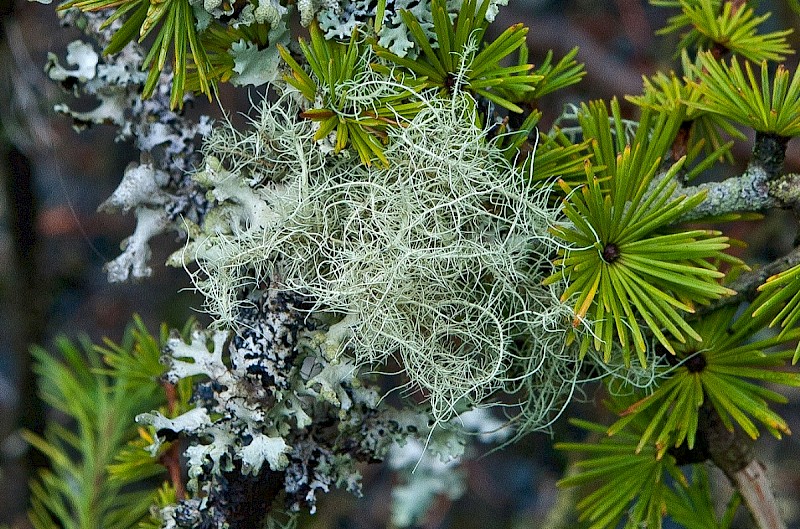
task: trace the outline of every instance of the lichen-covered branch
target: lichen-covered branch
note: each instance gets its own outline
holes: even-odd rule
[[[200,188],[189,176],[190,170],[199,162],[196,141],[210,130],[211,122],[205,115],[195,121],[170,109],[169,98],[172,76],[166,72],[161,74],[153,96],[145,101],[140,96],[146,75],[139,70],[145,59],[145,50],[134,41],[113,56],[101,55],[93,45],[80,41],[69,44],[66,60],[68,67],[62,66],[55,54],[50,54],[46,70],[49,76],[75,95],[84,94],[95,98],[100,102],[95,108],[83,112],[75,111],[65,104],[56,105],[55,110],[71,117],[76,131],[95,125],[112,125],[116,127],[115,140],[133,140],[141,158],[128,167],[118,189],[99,209],[104,212],[126,212],[131,209],[136,210],[138,227],[125,246],[125,252],[106,266],[111,283],[147,277],[152,273],[148,262],[150,255],[148,241],[154,237],[169,230],[182,231],[186,219],[197,223],[204,215],[207,203]],[[103,14],[66,11],[65,22],[78,25],[102,47],[108,45],[116,25],[104,26]]]
[[[707,193],[706,198],[699,206],[683,215],[680,220],[684,222],[730,213],[759,211],[778,206],[778,200],[769,194],[769,174],[760,166],[751,164],[742,175],[730,178],[720,182],[705,183],[680,189],[681,194],[692,195],[703,192]]]
[[[680,218],[681,222],[686,222],[732,213],[756,212],[774,208],[783,208],[800,209],[800,174],[792,173],[783,174],[773,179],[768,178],[768,173],[759,166],[750,166],[742,175],[719,182],[705,183],[689,187],[683,187],[680,191],[689,195],[701,192],[707,192],[707,198],[696,208]]]
[[[795,211],[800,210],[800,174],[790,173],[768,182],[768,194],[777,201],[780,207],[791,208]]]
[[[773,208],[782,208],[795,207],[800,197],[800,175],[792,174],[781,174],[788,138],[757,133],[751,161],[743,174],[720,182],[705,183],[694,186],[681,188],[679,192],[691,195],[703,192],[707,193],[706,199],[696,208],[679,219],[683,222],[732,213],[755,212]]]

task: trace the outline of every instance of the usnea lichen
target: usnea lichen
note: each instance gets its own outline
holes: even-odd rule
[[[435,422],[447,421],[461,410],[488,403],[502,394],[521,406],[526,429],[543,426],[577,381],[576,356],[565,344],[570,311],[551,288],[540,285],[556,245],[548,230],[555,221],[557,212],[547,205],[547,191],[533,187],[528,175],[507,161],[483,128],[476,124],[474,99],[457,90],[450,99],[419,95],[424,107],[413,120],[388,130],[387,167],[369,167],[327,152],[314,141],[311,122],[297,120],[298,110],[290,92],[273,103],[264,103],[251,131],[244,134],[228,128],[211,135],[205,146],[205,166],[194,178],[207,188],[216,205],[183,253],[173,257],[172,263],[194,261],[200,266],[193,278],[220,326],[230,322],[243,303],[241,291],[275,280],[281,288],[312,300],[311,313],[326,314],[331,321],[324,352],[331,360],[350,358],[359,367],[381,368],[396,361],[407,379],[407,391],[419,391],[430,405]]]

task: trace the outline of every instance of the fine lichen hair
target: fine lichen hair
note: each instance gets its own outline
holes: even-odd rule
[[[351,357],[357,365],[381,369],[388,362],[398,363],[407,380],[407,391],[419,391],[430,405],[436,422],[447,421],[461,410],[490,403],[500,395],[509,395],[513,406],[523,405],[521,417],[526,429],[544,426],[578,381],[577,356],[566,344],[571,311],[558,300],[554,286],[541,286],[556,244],[548,230],[556,220],[556,211],[548,206],[546,189],[533,186],[529,174],[505,159],[504,154],[476,123],[474,99],[458,90],[448,99],[419,95],[424,107],[413,120],[388,130],[387,167],[369,167],[319,149],[308,121],[298,121],[295,99],[289,92],[273,103],[264,103],[251,131],[243,134],[227,128],[212,135],[205,147],[206,163],[196,180],[212,189],[210,196],[220,203],[183,254],[183,261],[196,260],[200,272],[194,275],[198,289],[205,294],[209,310],[223,326],[242,302],[242,291],[272,281],[309,299],[315,313],[327,313],[332,322],[324,344],[329,358]]]

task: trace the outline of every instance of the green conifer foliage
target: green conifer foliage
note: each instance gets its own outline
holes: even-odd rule
[[[152,439],[152,434],[138,428],[134,420],[138,414],[167,405],[167,398],[158,379],[165,367],[158,362],[163,342],[148,333],[140,318],[136,317],[119,345],[108,341],[105,348],[95,346],[84,339],[77,344],[63,337],[56,342],[57,354],[38,347],[33,349],[42,400],[71,420],[67,425],[50,422],[43,438],[26,432],[25,439],[49,458],[53,468],[41,470],[31,484],[31,502],[30,519],[36,529],[64,528],[85,529],[96,528],[125,529],[148,523],[151,506],[171,496],[174,501],[174,490],[166,483],[157,491],[164,477],[164,468],[155,457],[143,450],[142,440]],[[179,391],[183,396],[183,406],[187,404],[189,384],[183,384]]]

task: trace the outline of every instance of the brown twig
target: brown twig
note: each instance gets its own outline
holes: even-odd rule
[[[755,441],[739,428],[729,430],[723,422],[715,408],[706,400],[701,407],[698,423],[697,438],[694,448],[688,449],[684,446],[674,448],[669,451],[679,465],[694,464],[709,460],[724,473],[741,496],[758,529],[786,529],[763,464],[754,458],[752,450]]]
[[[800,247],[798,247],[787,254],[753,271],[745,273],[727,286],[737,293],[733,295],[719,300],[697,310],[696,315],[706,314],[715,310],[723,306],[735,305],[755,299],[758,293],[758,287],[765,283],[768,278],[800,264]]]
[[[752,450],[754,440],[739,429],[729,430],[724,424],[717,411],[706,402],[700,410],[704,412],[699,425],[700,433],[705,437],[709,457],[714,464],[723,471],[740,494],[758,529],[787,529],[783,520],[766,474],[764,465],[753,457]]]
[[[180,461],[180,457],[181,453],[179,440],[175,440],[167,450],[160,458],[160,462],[167,470],[172,484],[176,492],[177,499],[184,499],[186,496],[186,488],[183,482]],[[163,380],[162,385],[164,389],[167,400],[167,405],[170,415],[174,414],[177,404],[178,399],[175,385]]]
[[[180,443],[176,440],[171,445],[164,454],[160,457],[159,462],[167,469],[170,480],[176,492],[176,498],[179,500],[186,498],[186,490],[182,478],[180,463]]]

